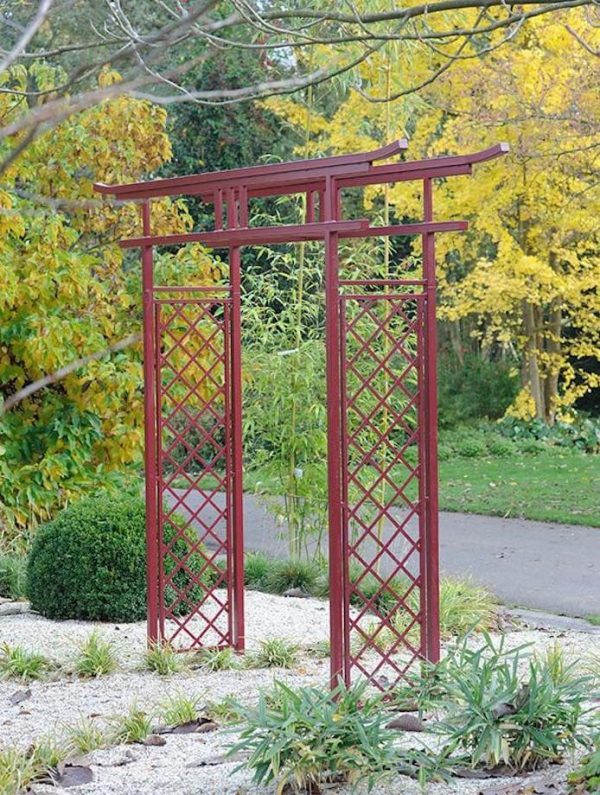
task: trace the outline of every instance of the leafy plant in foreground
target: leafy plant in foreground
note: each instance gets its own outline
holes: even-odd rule
[[[372,697],[367,694],[365,682],[347,689],[342,684],[333,692],[307,687],[293,689],[276,680],[271,707],[266,694],[261,694],[257,707],[249,708],[239,705],[242,718],[240,739],[230,749],[229,754],[241,752],[250,753],[243,765],[253,770],[255,784],[264,785],[274,782],[279,795],[288,787],[293,792],[319,792],[325,784],[365,781],[370,790],[381,776],[391,772],[398,763],[398,751],[393,747],[398,733],[385,727],[389,719],[380,696]]]
[[[551,661],[534,657],[528,660],[527,675],[522,679],[520,672],[523,646],[505,651],[501,640],[497,647],[486,634],[484,645],[471,652],[464,646],[444,664],[440,694],[449,713],[438,729],[447,733],[450,750],[463,754],[471,766],[495,767],[503,763],[516,770],[536,769],[546,762],[559,761],[565,753],[587,743],[587,735],[583,724],[584,702],[588,695],[590,678],[577,676],[573,668],[567,665],[559,678]]]
[[[596,738],[595,745],[595,749],[588,755],[582,759],[580,765],[568,777],[569,786],[571,791],[577,794],[586,795],[586,793],[596,793],[600,792],[600,735]]]

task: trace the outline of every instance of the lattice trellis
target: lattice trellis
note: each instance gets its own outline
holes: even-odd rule
[[[423,296],[369,293],[362,295],[343,296],[341,301],[342,413],[344,448],[342,460],[342,477],[344,504],[344,533],[346,549],[345,644],[347,651],[346,677],[350,679],[353,669],[385,689],[401,678],[415,658],[422,656],[423,585],[421,552],[422,508],[420,422],[422,377],[422,349]]]
[[[438,233],[466,231],[466,221],[434,219],[433,181],[472,173],[473,166],[507,153],[506,143],[468,154],[413,160],[401,156],[409,142],[399,139],[373,151],[115,185],[95,184],[95,190],[124,202],[140,201],[142,235],[121,241],[122,247],[141,249],[143,308],[148,641],[169,640],[188,645],[231,645],[241,652],[245,645],[244,609],[241,324],[241,247],[317,241],[324,244],[325,331],[327,399],[328,535],[332,687],[357,671],[383,687],[396,682],[417,656],[436,662],[440,655],[437,462],[436,287],[435,238]],[[422,278],[355,280],[340,278],[340,240],[420,236],[422,249]],[[175,287],[154,283],[154,249],[200,243],[211,249],[228,249],[228,285]],[[423,220],[380,226],[365,218],[346,217],[345,191],[406,181],[422,184]],[[169,196],[190,196],[212,208],[214,227],[166,234],[153,229],[152,202]],[[306,216],[300,223],[275,226],[254,225],[251,204],[255,198],[305,195]],[[356,577],[351,569],[359,562],[367,572]],[[344,293],[353,285],[359,294]]]
[[[231,512],[228,483],[231,471],[229,400],[230,389],[228,350],[230,305],[228,299],[168,299],[156,300],[158,465],[159,585],[159,619],[162,637],[179,648],[232,645],[230,556]]]

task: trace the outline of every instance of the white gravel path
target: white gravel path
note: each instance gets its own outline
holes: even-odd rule
[[[73,676],[25,684],[11,680],[0,680],[0,748],[12,746],[27,747],[31,742],[51,733],[60,736],[66,726],[86,717],[106,718],[127,712],[133,704],[150,713],[156,712],[169,694],[180,692],[203,701],[218,701],[231,694],[247,702],[255,700],[259,690],[270,687],[274,677],[294,684],[327,683],[329,662],[302,655],[295,670],[256,669],[208,673],[196,670],[164,678],[141,669],[145,645],[145,624],[95,624],[91,622],[53,622],[30,613],[0,618],[0,643],[19,645],[43,654],[64,665],[74,658],[80,644],[95,628],[113,643],[121,667],[117,674],[86,681]],[[138,795],[255,795],[274,791],[252,787],[248,771],[233,772],[237,763],[218,762],[232,736],[225,731],[196,735],[168,735],[164,747],[121,746],[92,753],[89,757],[96,781],[72,790],[83,795],[107,795],[111,792]],[[289,599],[248,591],[245,611],[250,650],[266,637],[285,637],[303,646],[328,638],[328,607],[324,601],[312,599]],[[582,660],[600,652],[600,635],[581,632],[526,630],[507,632],[507,647],[532,642],[540,652],[558,641],[570,659]],[[459,781],[451,785],[431,785],[431,795],[476,795],[486,782]],[[415,782],[400,777],[373,790],[378,795],[416,795],[420,790]],[[29,687],[32,696],[16,706],[9,701],[15,692]],[[50,793],[52,788],[36,785],[35,793]],[[339,795],[350,793],[350,789],[338,788]]]

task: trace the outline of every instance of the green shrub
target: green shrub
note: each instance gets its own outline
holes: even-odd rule
[[[245,556],[244,575],[245,585],[249,588],[259,590],[264,590],[266,578],[272,564],[272,559],[261,553],[249,553]]]
[[[480,457],[485,456],[488,452],[487,445],[484,439],[481,439],[475,436],[466,436],[455,445],[456,452],[459,456],[466,457]]]
[[[34,610],[49,618],[112,621],[135,621],[143,619],[146,613],[146,558],[144,502],[138,497],[129,495],[115,496],[103,494],[79,501],[59,514],[53,521],[40,527],[33,542],[27,569],[27,590]],[[187,560],[186,565],[192,572],[200,572],[204,563],[204,556],[195,551]],[[173,550],[176,557],[183,558],[189,551],[189,541],[184,537],[174,542]],[[172,577],[178,589],[183,590],[189,586],[189,574],[184,570],[180,570]],[[175,590],[169,586],[165,591],[165,603],[169,608],[176,599]],[[176,565],[171,556],[165,555],[164,572],[169,575]],[[168,544],[175,536],[175,527],[168,524],[165,528],[165,540]],[[201,598],[201,589],[195,585],[187,597],[192,602]]]
[[[26,593],[26,558],[19,555],[14,555],[4,554],[0,556],[0,597],[12,599],[20,599],[25,597]]]
[[[293,559],[286,560],[273,560],[264,578],[264,589],[270,593],[281,594],[290,589],[299,588],[309,593],[313,593],[320,574],[319,567],[312,561]]]
[[[441,356],[439,362],[438,384],[439,390],[439,419],[441,427],[451,427],[457,424],[484,418],[493,419],[501,418],[518,393],[519,387],[519,377],[511,363],[500,361],[490,361],[476,354],[469,354],[465,356],[463,365],[454,355]]]
[[[488,443],[488,449],[491,454],[498,457],[507,457],[513,455],[515,451],[515,445],[506,439],[499,437],[491,437]]]

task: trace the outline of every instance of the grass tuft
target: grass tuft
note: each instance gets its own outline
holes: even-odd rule
[[[27,560],[25,556],[9,554],[0,554],[0,597],[17,600],[26,598],[26,572]]]
[[[67,727],[67,741],[69,746],[72,751],[79,755],[85,755],[95,750],[102,748],[107,745],[109,739],[106,733],[93,719],[85,718],[81,718],[78,722]]]
[[[291,668],[296,664],[298,655],[298,647],[286,639],[280,638],[273,638],[260,641],[260,645],[258,650],[247,658],[248,664],[251,667],[262,668],[266,667]]]
[[[203,649],[196,654],[196,658],[201,668],[208,672],[212,672],[236,669],[240,667],[240,662],[233,649],[229,647],[223,648],[209,648]]]
[[[321,571],[318,565],[312,561],[292,559],[286,560],[273,560],[265,578],[265,591],[276,594],[282,594],[291,589],[300,589],[310,594],[314,593]]]
[[[121,744],[142,743],[152,732],[152,726],[151,717],[146,713],[135,705],[132,705],[127,714],[112,719],[112,731],[110,735],[110,742],[116,744]]]
[[[495,623],[496,605],[493,595],[484,587],[476,584],[467,578],[442,578],[440,585],[440,629],[443,637],[459,636],[473,630],[480,631],[491,629]]]
[[[262,553],[248,553],[245,557],[244,573],[245,581],[245,585],[249,588],[259,590],[264,590],[266,578],[270,570],[273,560]]]
[[[97,631],[93,631],[81,647],[75,665],[75,672],[80,676],[90,678],[96,677],[113,673],[117,670],[118,664],[112,646],[107,640],[103,639]]]
[[[219,724],[236,725],[240,720],[241,714],[239,704],[232,696],[227,696],[219,702],[208,702],[205,712],[206,716]]]
[[[162,676],[168,676],[183,671],[187,666],[187,660],[185,656],[176,652],[170,644],[166,643],[157,643],[150,646],[147,650],[144,657],[145,663],[148,669]]]
[[[51,662],[44,656],[33,652],[30,652],[19,646],[11,646],[5,643],[0,646],[0,677],[5,678],[17,678],[25,681],[41,679],[52,666]]]
[[[170,695],[162,704],[160,710],[160,716],[163,722],[169,726],[179,726],[193,721],[197,719],[199,715],[199,711],[198,707],[201,696],[191,698],[180,692],[178,692]]]

